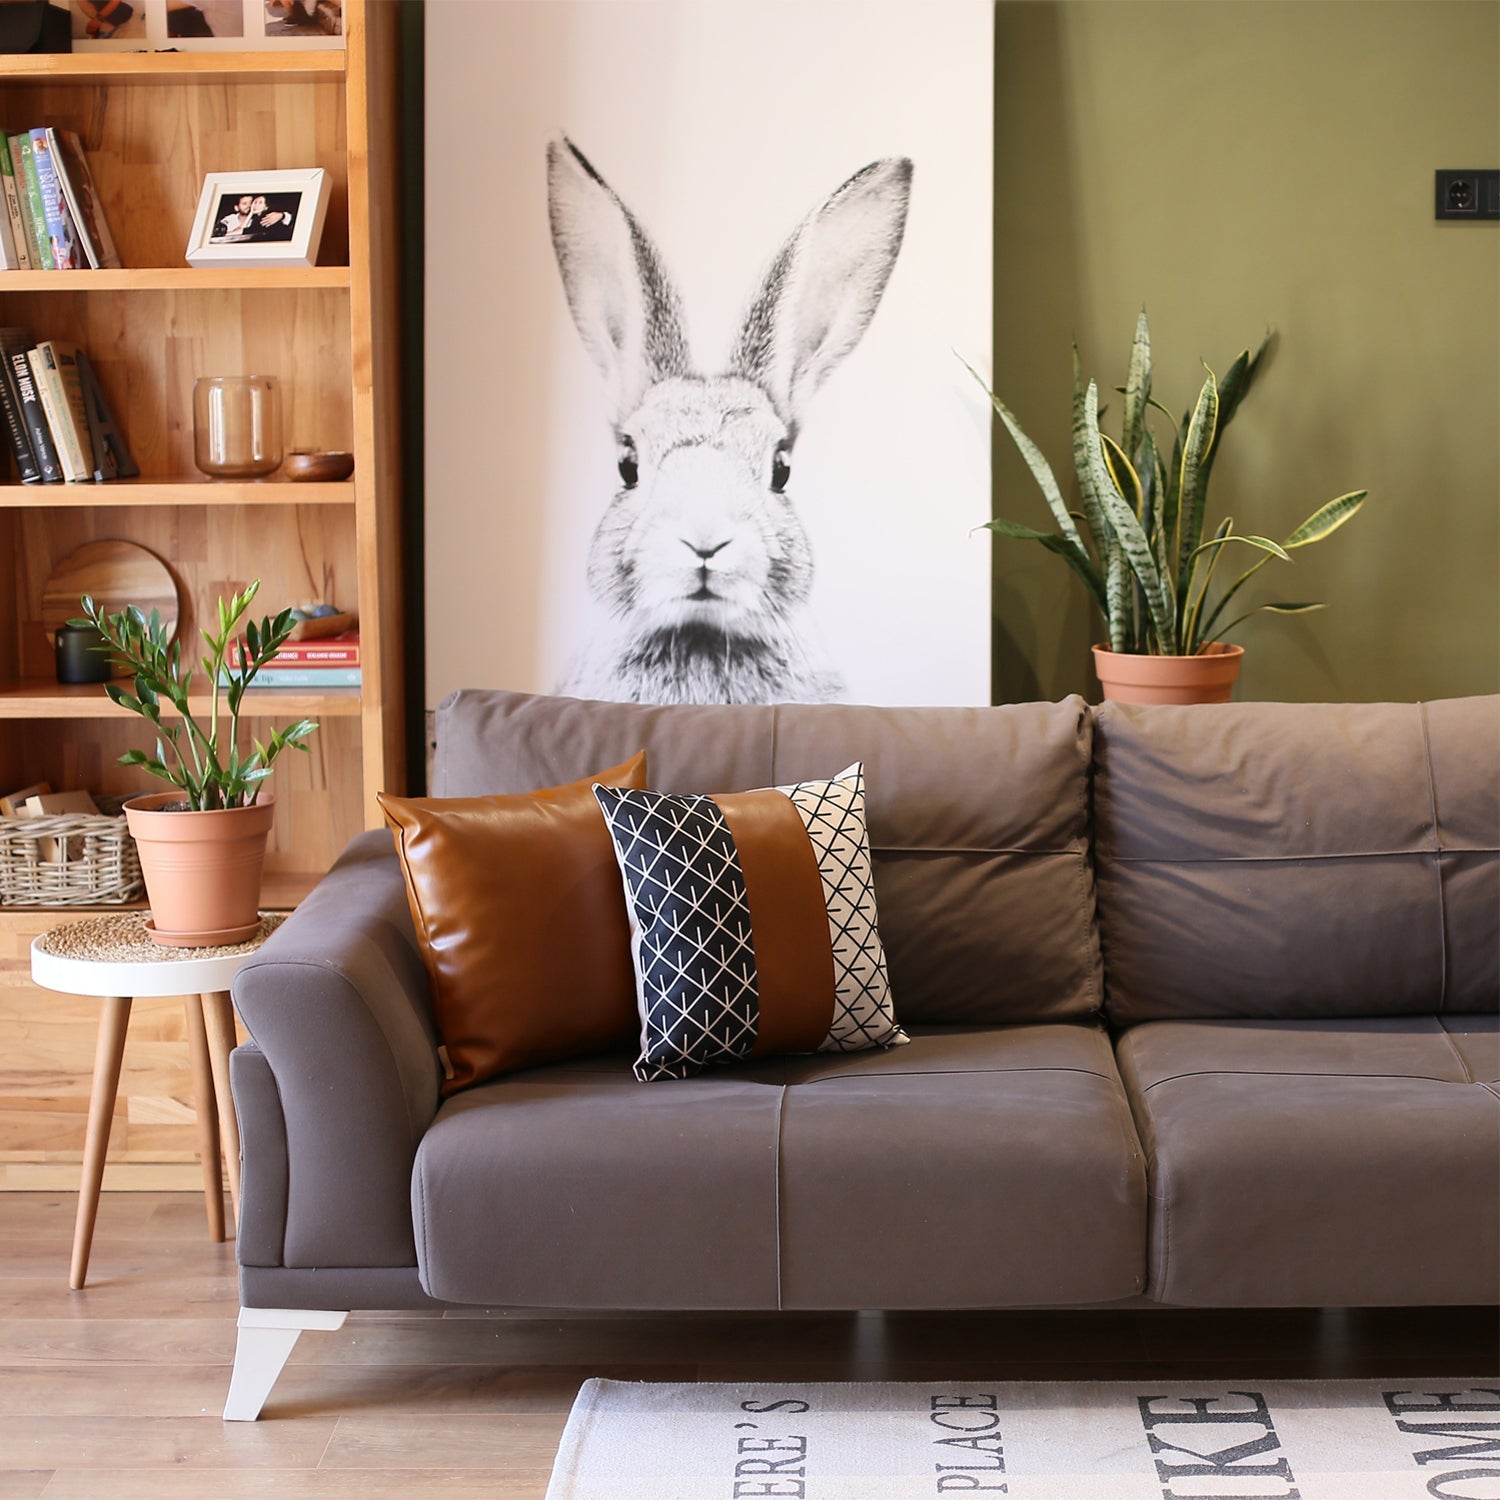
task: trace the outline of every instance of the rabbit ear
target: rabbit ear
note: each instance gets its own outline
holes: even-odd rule
[[[732,361],[732,371],[758,383],[766,390],[788,428],[794,430],[807,401],[836,366],[855,347],[873,317],[901,247],[907,215],[913,167],[909,158],[888,158],[872,162],[850,178],[798,227],[776,258],[746,318]]]
[[[618,423],[634,411],[648,387],[662,378],[689,373],[689,364],[678,299],[653,245],[620,199],[573,144],[564,137],[547,145],[549,212],[552,241],[570,310],[584,343],[606,382],[612,420]]]

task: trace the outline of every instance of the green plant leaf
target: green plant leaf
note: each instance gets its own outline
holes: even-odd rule
[[[967,362],[960,360],[985,392],[1041,490],[1062,534],[1084,552],[1083,542],[1061,493],[1054,474],[1044,455],[1024,432],[1007,406],[986,384],[981,376]],[[287,634],[295,623],[286,612],[289,622]]]
[[[1261,612],[1268,612],[1287,615],[1304,614],[1325,609],[1327,605],[1321,602],[1301,602],[1297,603],[1271,602],[1262,604],[1242,614],[1227,624],[1211,639],[1215,640],[1219,639],[1244,621]]]
[[[1107,470],[1112,483],[1146,529],[1143,511],[1143,488],[1141,480],[1122,448],[1107,435],[1101,432],[1101,441]]]
[[[1080,456],[1079,477],[1086,499],[1102,512],[1143,592],[1160,649],[1168,654],[1175,650],[1175,603],[1157,568],[1151,545],[1133,509],[1115,488],[1107,469],[1097,422],[1097,386],[1091,381],[1084,395],[1082,436],[1075,430],[1075,449]]]
[[[1142,307],[1138,319],[1130,353],[1123,408],[1121,447],[1132,463],[1136,461],[1145,427],[1145,416],[1151,392],[1151,355],[1146,309]]]
[[[1065,559],[1086,584],[1102,611],[1106,612],[1104,585],[1097,567],[1088,553],[1078,544],[1056,533],[1044,532],[1028,526],[1001,518],[995,518],[982,527],[1006,538],[1035,541]]]
[[[1285,538],[1283,545],[1289,549],[1299,548],[1321,540],[1330,535],[1356,514],[1363,504],[1368,492],[1363,489],[1336,498],[1318,509]]]
[[[1293,561],[1281,545],[1268,538],[1252,534],[1226,533],[1214,537],[1196,547],[1190,557],[1197,557],[1218,549],[1229,542],[1246,544],[1287,561]]]
[[[1217,426],[1218,394],[1214,375],[1210,369],[1190,418],[1180,457],[1179,508],[1176,520],[1176,547],[1179,569],[1177,584],[1179,600],[1184,596],[1188,584],[1189,560],[1202,539],[1206,494],[1206,476],[1203,465],[1214,441]]]

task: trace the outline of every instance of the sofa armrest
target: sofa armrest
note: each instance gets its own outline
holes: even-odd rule
[[[318,886],[234,978],[233,1000],[271,1075],[236,1091],[246,1155],[242,1215],[258,1229],[248,1250],[257,1263],[301,1267],[358,1267],[415,1265],[409,1186],[416,1148],[437,1109],[441,1074],[427,981],[411,922],[402,876],[389,833],[371,831],[356,838]],[[284,1152],[284,1166],[250,1159],[259,1144]],[[281,1226],[280,1260],[271,1261],[277,1224]],[[281,1121],[259,1118],[280,1106]]]

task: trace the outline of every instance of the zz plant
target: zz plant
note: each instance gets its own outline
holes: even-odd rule
[[[1332,534],[1359,510],[1368,492],[1357,490],[1327,502],[1280,541],[1236,530],[1233,517],[1226,517],[1205,539],[1208,485],[1222,436],[1258,374],[1269,339],[1253,355],[1243,350],[1220,382],[1210,369],[1193,407],[1178,421],[1153,397],[1148,320],[1142,308],[1132,344],[1118,441],[1100,431],[1097,382],[1083,383],[1075,344],[1072,455],[1082,512],[1071,512],[1050,466],[1001,399],[985,385],[988,396],[1045,496],[1059,529],[1049,533],[1003,518],[986,524],[1000,536],[1035,541],[1064,558],[1084,582],[1104,618],[1112,651],[1156,655],[1194,655],[1259,611],[1299,615],[1326,607],[1318,602],[1264,602],[1225,621],[1229,602],[1272,559],[1290,562],[1292,553]],[[1231,583],[1215,579],[1222,556],[1232,548],[1252,550],[1262,554]],[[1169,459],[1156,441],[1149,420],[1153,412],[1165,415],[1175,428]]]
[[[217,602],[217,633],[199,630],[208,650],[199,663],[207,679],[210,695],[207,716],[201,721],[189,707],[194,668],[183,669],[181,641],[172,642],[156,609],[148,617],[134,605],[116,613],[104,613],[87,594],[80,598],[85,617],[69,623],[95,629],[116,661],[131,670],[133,692],[112,681],[103,685],[111,700],[148,721],[157,734],[154,756],[134,748],[120,757],[120,764],[137,766],[180,789],[187,810],[202,811],[253,806],[279,754],[288,747],[304,751],[318,724],[305,719],[271,733],[266,744],[252,738],[249,753],[243,752],[240,721],[244,695],[258,673],[290,636],[297,622],[290,609],[257,622],[247,620],[234,660],[230,649],[239,625],[260,587],[256,579],[243,592]],[[167,717],[168,707],[178,718]]]

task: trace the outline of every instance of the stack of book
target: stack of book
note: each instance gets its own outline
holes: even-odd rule
[[[0,183],[3,187],[5,212],[0,215],[0,270],[118,269],[122,265],[77,133],[45,126],[4,136],[5,149],[0,152]]]
[[[292,688],[304,691],[360,685],[362,680],[359,632],[355,629],[342,634],[288,641],[256,676],[252,688]],[[230,663],[236,667],[239,662],[239,641],[231,644]]]
[[[99,482],[136,476],[140,472],[119,431],[87,355],[75,344],[52,340],[35,341],[28,327],[0,328],[0,421],[23,483]]]

